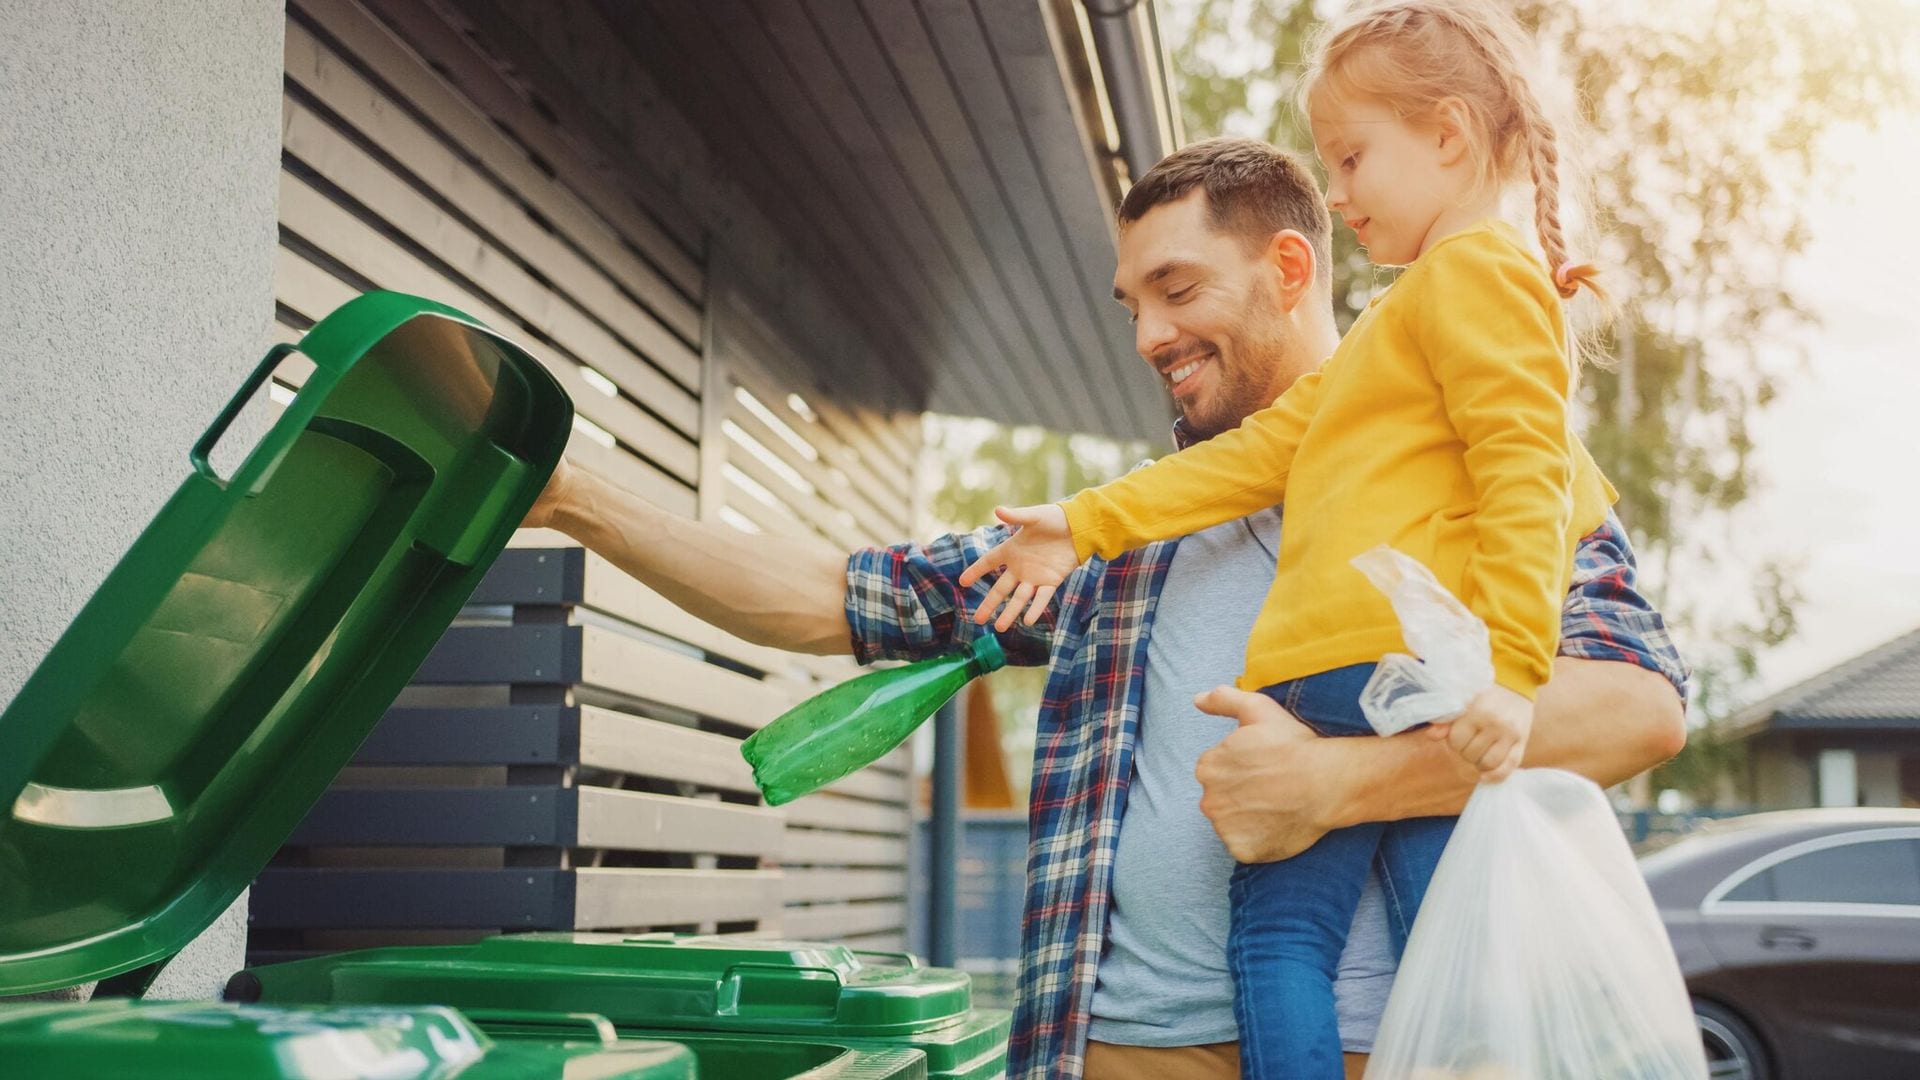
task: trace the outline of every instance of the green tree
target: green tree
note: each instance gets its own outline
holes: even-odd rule
[[[1846,165],[1821,158],[1821,134],[1838,125],[1872,123],[1887,107],[1915,102],[1920,10],[1898,0],[1815,3],[1804,0],[1692,0],[1660,4],[1591,0],[1520,0],[1513,8],[1537,38],[1550,65],[1574,85],[1578,156],[1597,211],[1588,247],[1623,306],[1600,342],[1612,362],[1584,373],[1580,393],[1587,444],[1622,494],[1619,511],[1635,539],[1648,582],[1681,630],[1696,669],[1695,703],[1710,725],[1737,704],[1762,652],[1794,633],[1794,563],[1764,556],[1749,574],[1753,595],[1734,614],[1673,587],[1727,559],[1729,515],[1758,487],[1749,426],[1805,363],[1796,345],[1817,322],[1786,285],[1787,264],[1812,238],[1803,211],[1809,192]],[[1237,134],[1261,137],[1311,156],[1311,142],[1293,105],[1304,50],[1330,5],[1309,0],[1162,0],[1188,135]],[[1346,229],[1335,229],[1335,294],[1346,321],[1387,278],[1367,264]],[[1683,759],[1660,778],[1701,794],[1712,789],[1711,768]],[[1733,753],[1709,726],[1688,753],[1724,763]]]

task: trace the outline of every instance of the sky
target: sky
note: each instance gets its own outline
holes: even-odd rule
[[[1808,362],[1753,427],[1766,490],[1749,506],[1741,524],[1775,552],[1801,556],[1799,634],[1761,659],[1760,690],[1779,689],[1920,626],[1920,480],[1920,247],[1920,111],[1886,117],[1878,130],[1849,129],[1830,133],[1824,157],[1837,170],[1806,208],[1815,239],[1789,272],[1793,289],[1823,320],[1806,338]]]

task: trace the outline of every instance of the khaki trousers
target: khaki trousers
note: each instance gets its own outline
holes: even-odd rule
[[[1087,1048],[1084,1074],[1087,1080],[1239,1080],[1240,1075],[1237,1043],[1229,1042],[1183,1047],[1145,1047],[1117,1045],[1090,1041]],[[1347,1077],[1351,1080],[1361,1080],[1367,1056],[1349,1053],[1344,1056]]]
[[[1239,1080],[1240,1074],[1237,1043],[1230,1042],[1178,1047],[1145,1047],[1089,1042],[1085,1059],[1085,1080]]]

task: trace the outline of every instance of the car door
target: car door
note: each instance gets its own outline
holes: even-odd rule
[[[1866,830],[1797,843],[1747,865],[1712,892],[1702,909],[1709,947],[1734,981],[1760,1005],[1753,1010],[1771,1030],[1764,1031],[1788,1077],[1920,1077],[1920,829]]]

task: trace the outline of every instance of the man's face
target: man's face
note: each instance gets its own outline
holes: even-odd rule
[[[1209,222],[1205,191],[1197,190],[1182,199],[1157,206],[1135,221],[1123,225],[1119,240],[1114,295],[1133,315],[1137,352],[1150,365],[1174,399],[1192,434],[1203,439],[1235,427],[1248,415],[1269,404],[1309,366],[1300,365],[1295,331],[1279,307],[1275,266],[1242,237],[1217,231]]]

